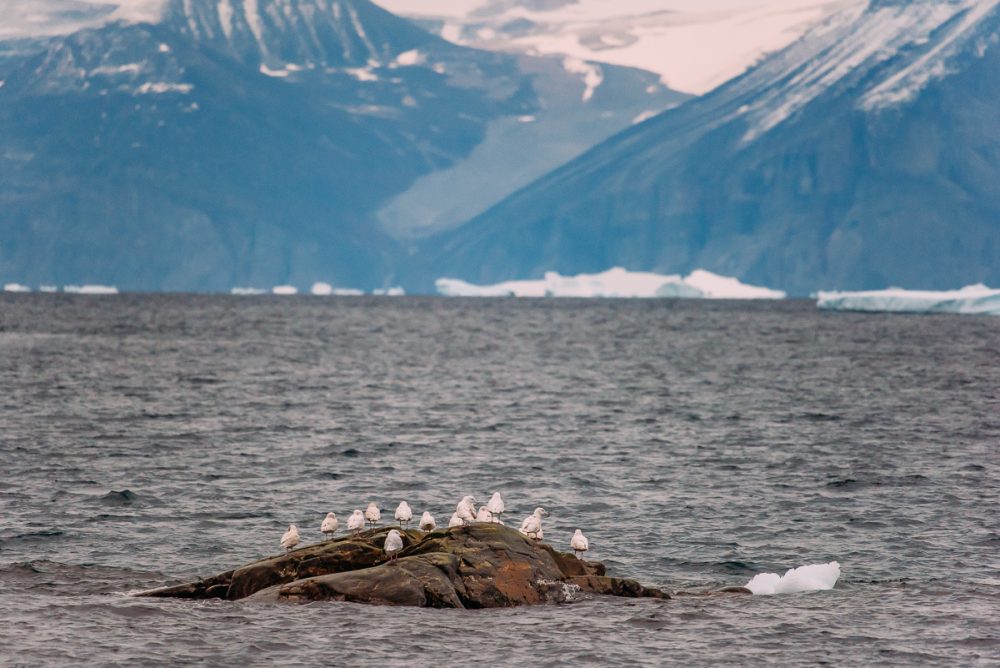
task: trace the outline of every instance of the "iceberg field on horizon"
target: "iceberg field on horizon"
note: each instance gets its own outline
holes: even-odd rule
[[[678,274],[667,275],[650,272],[632,272],[619,266],[600,273],[565,276],[553,271],[546,272],[543,279],[507,281],[491,285],[475,285],[459,279],[439,278],[435,283],[438,292],[444,296],[461,297],[509,297],[644,298],[755,299],[783,299],[787,295],[783,291],[744,284],[735,278],[722,276],[700,269],[684,277]]]
[[[1000,289],[993,289],[981,284],[975,284],[956,290],[942,291],[908,290],[894,287],[883,290],[848,292],[832,291],[821,291],[817,293],[817,308],[824,310],[909,313],[943,313],[973,315],[989,315],[1000,316]]]
[[[17,283],[8,283],[3,286],[4,292],[13,292],[22,293],[31,292],[31,288],[25,285]]]
[[[73,294],[96,295],[113,295],[118,294],[118,290],[116,286],[95,285],[67,285],[62,288],[64,292]]]

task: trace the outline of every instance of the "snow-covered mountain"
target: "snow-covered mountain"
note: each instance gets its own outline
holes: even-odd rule
[[[379,4],[399,14],[413,17],[431,30],[456,43],[488,49],[535,54],[563,55],[586,61],[597,61],[635,67],[659,73],[671,88],[700,95],[746,70],[766,53],[782,49],[830,14],[850,6],[865,6],[865,0],[376,0]]]
[[[105,283],[128,289],[228,290],[235,285],[311,284],[315,281],[365,288],[394,284],[394,258],[404,251],[397,240],[416,228],[437,229],[479,211],[544,172],[631,123],[641,113],[665,108],[683,98],[661,86],[652,73],[602,66],[603,86],[588,96],[588,78],[557,59],[531,58],[480,51],[452,44],[364,0],[173,0],[156,8],[155,21],[137,21],[133,15],[65,35],[4,42],[0,56],[0,280],[36,284]],[[428,178],[463,164],[476,164],[453,202],[447,197],[450,184],[429,182]],[[413,190],[423,209],[399,208]],[[561,133],[544,131],[562,117]]]
[[[864,7],[851,6],[829,17],[796,42],[719,89],[620,134],[526,188],[456,232],[427,246],[438,254],[426,277],[446,275],[485,284],[554,270],[566,274],[618,266],[669,273],[701,268],[801,294],[820,288],[951,287],[979,282],[1000,284],[1000,24],[1000,3],[996,0],[876,0]]]

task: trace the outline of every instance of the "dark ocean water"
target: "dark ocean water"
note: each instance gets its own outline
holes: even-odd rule
[[[300,665],[488,665],[913,664],[987,665],[1000,661],[1000,319],[953,316],[892,316],[819,313],[807,302],[739,303],[679,301],[471,300],[373,298],[1,295],[0,320],[0,664],[5,665]],[[389,512],[402,499],[444,521],[466,492],[483,499],[500,488],[515,522],[539,504],[547,508],[546,540],[563,549],[577,526],[590,537],[593,558],[605,561],[611,572],[667,588],[743,585],[754,573],[837,559],[844,573],[832,592],[667,601],[584,599],[570,605],[490,611],[392,609],[337,602],[296,606],[134,599],[126,592],[206,575],[273,553],[287,524],[297,522],[305,540],[319,540],[318,524],[329,509],[342,517],[374,498]]]

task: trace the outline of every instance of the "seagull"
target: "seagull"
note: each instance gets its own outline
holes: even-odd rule
[[[431,531],[436,528],[436,523],[434,518],[429,512],[425,511],[422,515],[419,522],[419,529],[423,531]]]
[[[451,517],[448,526],[450,528],[458,526],[462,526],[464,523],[462,519],[459,516],[458,512],[454,512]]]
[[[456,507],[456,513],[461,520],[466,523],[475,521],[477,513],[475,506],[476,499],[472,496],[464,496]]]
[[[348,529],[354,534],[358,533],[363,529],[365,522],[365,517],[360,509],[355,509],[352,514],[348,519]]]
[[[412,519],[412,511],[409,505],[404,501],[402,501],[397,508],[395,512],[394,517],[400,524],[402,526],[409,523]]]
[[[380,519],[380,510],[374,502],[370,502],[364,512],[364,516],[368,523],[374,527]]]
[[[499,520],[499,516],[503,514],[505,507],[503,500],[499,492],[494,492],[486,506],[494,522]]]
[[[338,520],[334,512],[329,512],[321,524],[321,531],[326,535],[328,539],[332,539],[338,528],[339,524]]]
[[[282,547],[287,551],[291,551],[299,543],[300,537],[297,528],[294,524],[290,524],[288,530],[283,535],[280,542]]]
[[[580,529],[576,529],[574,534],[570,542],[570,546],[574,551],[578,559],[581,554],[589,550],[589,542]]]
[[[521,534],[526,536],[535,540],[541,540],[542,529],[541,524],[541,517],[548,514],[542,507],[537,507],[533,513],[524,519],[519,530]]]
[[[383,546],[383,550],[390,559],[394,559],[397,552],[403,548],[403,542],[400,532],[393,528],[387,535]]]
[[[491,523],[491,516],[489,511],[486,506],[481,506],[478,511],[475,520],[476,522],[487,523]]]

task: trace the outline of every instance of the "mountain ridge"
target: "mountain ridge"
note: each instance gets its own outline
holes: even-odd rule
[[[955,3],[879,4],[860,13],[838,15],[793,45],[713,92],[621,133],[513,195],[453,233],[436,237],[424,247],[431,258],[414,270],[414,280],[424,281],[433,274],[482,283],[537,277],[550,270],[569,275],[614,267],[683,274],[698,267],[802,295],[824,288],[941,287],[1000,280],[1000,250],[994,241],[1000,219],[1000,195],[992,185],[1000,175],[1000,125],[995,103],[1000,92],[992,82],[1000,78],[997,3]],[[891,103],[865,106],[874,90]]]
[[[561,92],[539,91],[535,75],[517,58],[452,45],[363,0],[321,3],[328,10],[304,32],[302,20],[316,3],[280,0],[256,3],[259,19],[233,14],[228,37],[222,29],[217,4],[202,0],[175,1],[157,23],[116,22],[23,46],[0,62],[0,121],[7,130],[0,139],[0,281],[36,284],[108,283],[127,289],[228,291],[232,286],[324,282],[367,289],[395,285],[398,259],[407,249],[381,226],[375,212],[422,177],[464,161],[498,121],[543,113],[544,95],[574,96],[582,117],[575,127],[577,141],[622,127],[635,112],[628,106],[667,104],[671,94],[660,86],[651,94],[643,73],[608,71],[635,98],[627,104],[600,94],[585,105],[579,98],[586,85],[576,73],[549,68]],[[267,34],[254,35],[249,26],[258,20]],[[545,149],[544,141],[532,148],[535,157]]]

